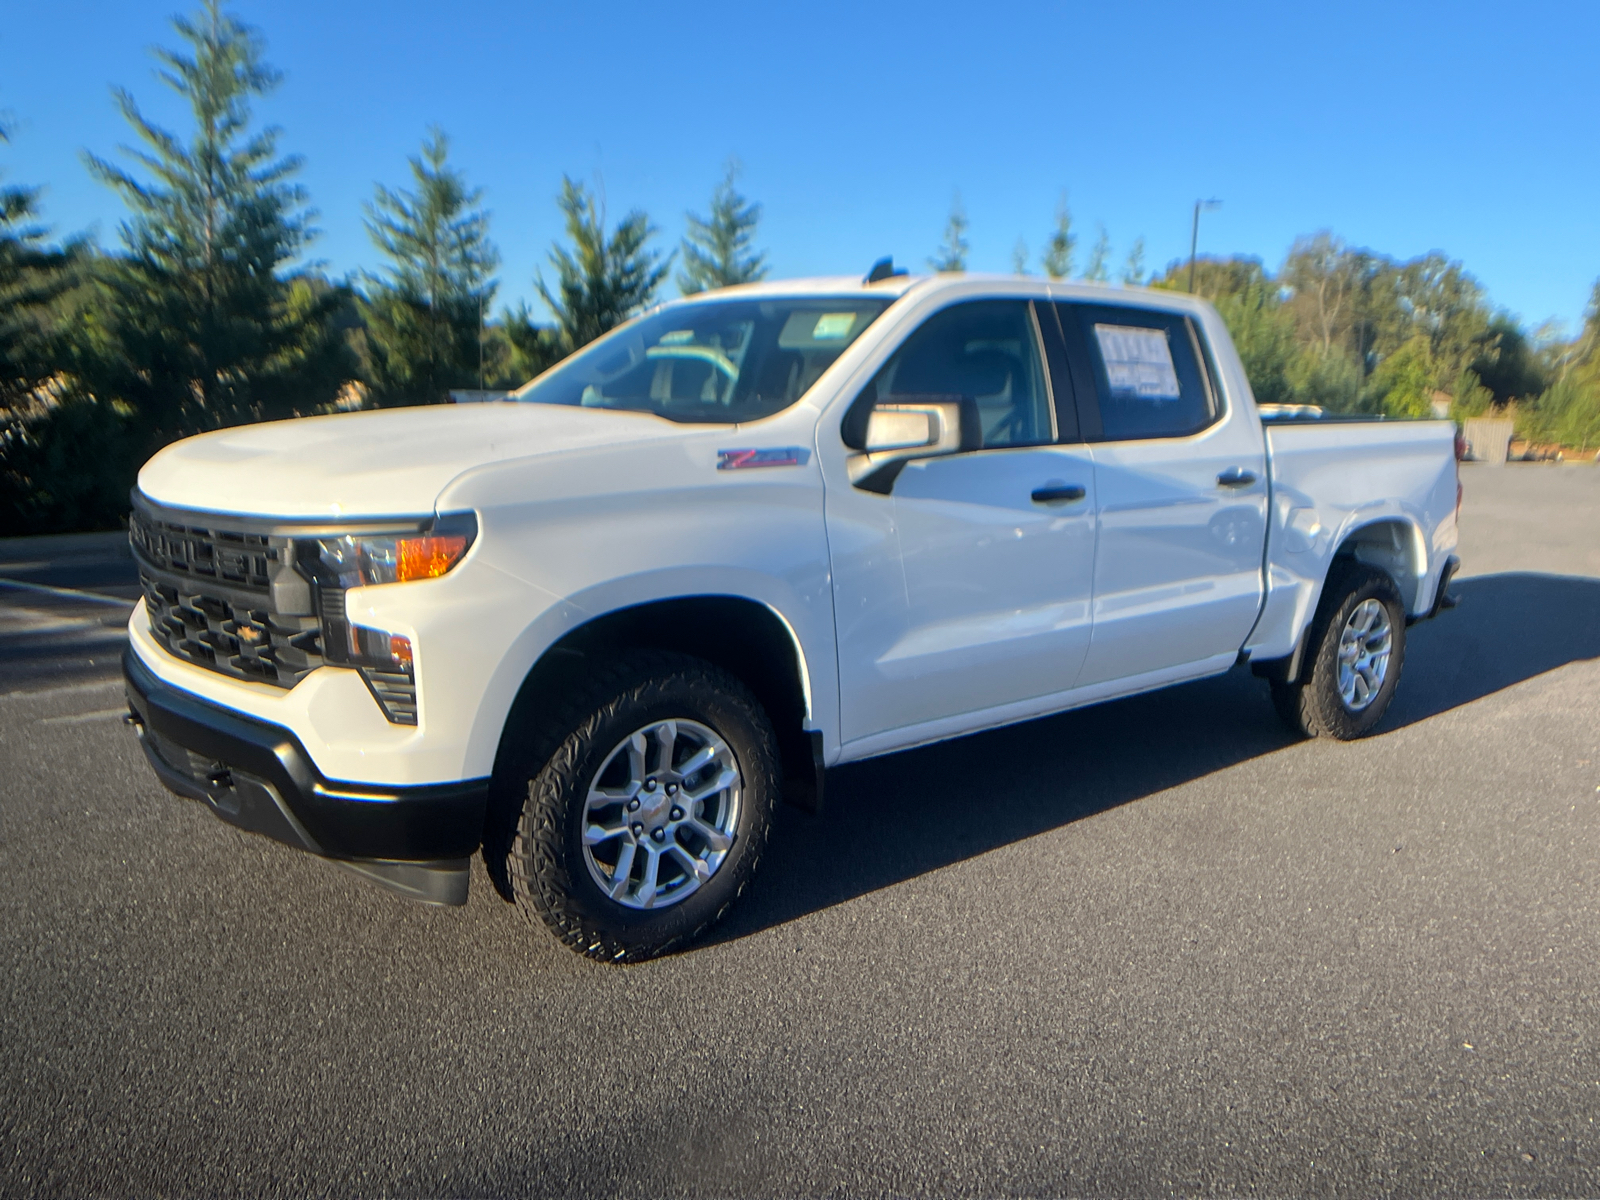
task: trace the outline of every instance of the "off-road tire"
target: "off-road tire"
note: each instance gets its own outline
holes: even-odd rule
[[[1405,651],[1406,611],[1392,579],[1381,570],[1353,562],[1329,578],[1307,637],[1307,646],[1298,679],[1292,683],[1272,681],[1272,698],[1279,716],[1292,731],[1303,736],[1351,740],[1369,734],[1386,712],[1401,676]],[[1345,704],[1338,687],[1338,662],[1341,634],[1354,609],[1370,598],[1385,606],[1390,624],[1392,646],[1384,679],[1373,701],[1355,712]]]
[[[525,771],[525,797],[506,859],[506,877],[515,904],[524,914],[543,923],[574,951],[607,962],[634,962],[656,957],[691,941],[719,919],[746,888],[764,850],[780,788],[777,741],[768,717],[748,689],[734,676],[703,660],[672,652],[642,651],[622,654],[598,664],[540,729],[528,731],[527,744],[556,747],[545,763]],[[658,910],[630,909],[607,896],[590,876],[582,842],[585,797],[591,779],[618,742],[649,721],[671,719],[693,720],[717,732],[737,757],[743,788],[734,844],[713,876],[680,902]]]

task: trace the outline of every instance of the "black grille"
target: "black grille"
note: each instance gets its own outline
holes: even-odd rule
[[[313,669],[324,665],[320,625],[316,618],[271,614],[264,594],[259,607],[230,602],[152,575],[148,570],[140,569],[152,634],[175,656],[237,678],[292,688]]]
[[[265,593],[269,588],[272,571],[283,548],[264,535],[176,524],[158,520],[135,510],[130,516],[130,541],[143,563],[159,571],[195,580],[197,584],[210,583]]]
[[[272,609],[273,577],[306,584],[294,566],[295,546],[290,538],[160,520],[136,508],[130,517],[130,539],[139,568],[152,635],[175,657],[235,678],[292,688],[321,665],[357,667],[387,719],[394,724],[417,725],[416,685],[413,674],[370,665],[373,660],[352,645],[352,629],[345,615],[344,591],[335,586],[312,586],[314,614],[290,615]]]

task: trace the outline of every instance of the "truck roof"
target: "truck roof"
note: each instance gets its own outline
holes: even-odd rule
[[[762,298],[878,295],[898,299],[914,289],[922,292],[950,290],[981,291],[989,287],[1001,292],[1020,283],[1042,290],[1048,284],[1052,294],[1083,301],[1146,304],[1198,314],[1206,307],[1204,300],[1181,292],[1115,285],[995,273],[898,274],[869,284],[861,276],[825,276],[778,280],[735,286],[664,302],[680,303],[713,298]]]

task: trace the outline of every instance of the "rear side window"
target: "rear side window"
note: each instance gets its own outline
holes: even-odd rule
[[[1056,305],[1069,342],[1076,342],[1091,368],[1102,440],[1130,440],[1185,436],[1203,430],[1217,418],[1218,406],[1204,367],[1198,332],[1184,315],[1140,308],[1068,303]]]

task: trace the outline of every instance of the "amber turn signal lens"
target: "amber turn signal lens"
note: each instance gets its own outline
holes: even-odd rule
[[[406,636],[392,634],[389,641],[391,661],[397,666],[404,670],[410,670],[413,665],[413,651],[411,642]]]
[[[399,539],[396,549],[396,581],[408,581],[435,578],[446,574],[467,549],[468,539],[463,536],[428,536]]]

